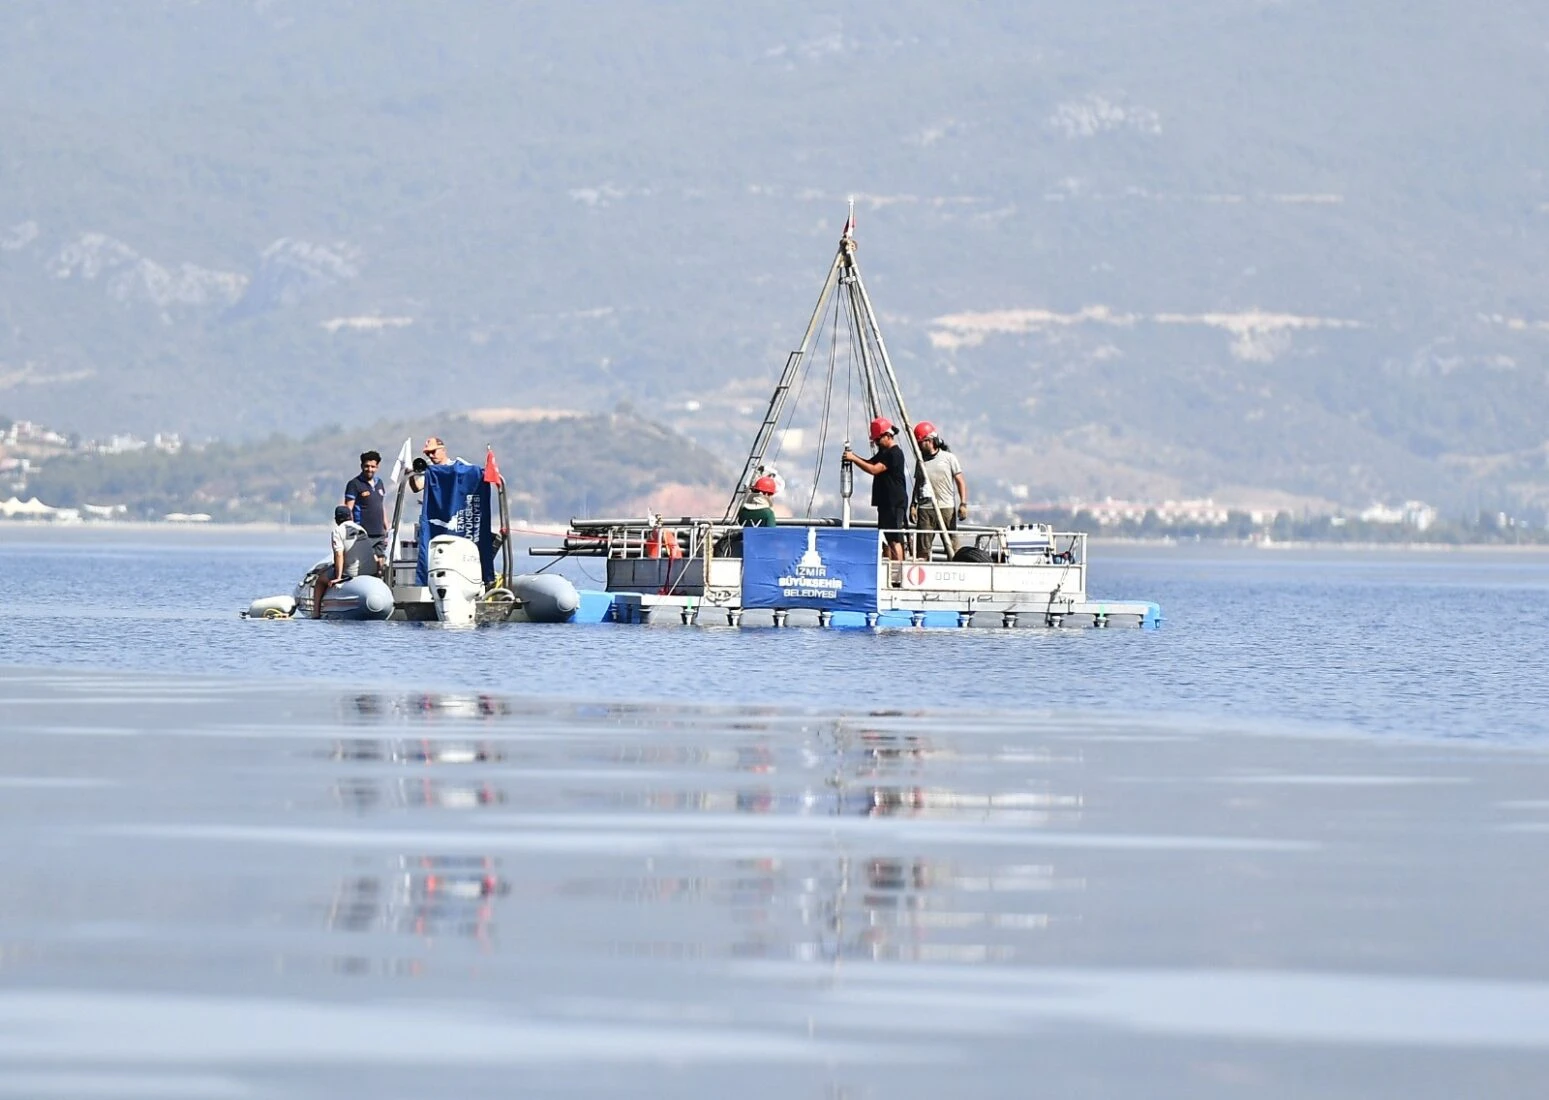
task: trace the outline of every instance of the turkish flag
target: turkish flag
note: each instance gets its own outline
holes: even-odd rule
[[[503,478],[498,468],[492,448],[487,448],[486,459],[483,474],[483,481],[490,484],[503,484]]]

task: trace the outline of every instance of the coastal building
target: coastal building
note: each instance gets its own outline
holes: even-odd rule
[[[0,519],[13,520],[37,520],[65,523],[79,522],[81,518],[80,510],[72,508],[55,508],[44,503],[34,496],[24,502],[15,496],[0,502]]]
[[[1389,525],[1403,525],[1421,532],[1429,529],[1437,520],[1437,513],[1435,508],[1423,502],[1410,500],[1399,506],[1392,506],[1376,503],[1359,513],[1357,518],[1366,523]]]

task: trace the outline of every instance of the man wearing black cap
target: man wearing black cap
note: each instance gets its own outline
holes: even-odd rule
[[[877,417],[870,422],[870,437],[877,450],[870,460],[863,459],[846,448],[841,458],[873,476],[872,503],[878,513],[878,525],[886,540],[886,555],[889,560],[901,562],[905,559],[908,495],[905,460],[901,449],[896,444],[896,429],[886,417]]]
[[[313,619],[321,619],[324,596],[328,589],[362,574],[370,576],[376,574],[376,561],[373,545],[364,528],[352,520],[352,507],[342,505],[335,508],[333,513],[334,525],[331,535],[332,562],[318,572],[313,588]]]

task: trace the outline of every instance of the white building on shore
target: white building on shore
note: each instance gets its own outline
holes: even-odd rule
[[[1405,501],[1401,506],[1390,506],[1377,503],[1359,513],[1358,518],[1363,522],[1388,525],[1402,525],[1413,528],[1418,531],[1425,531],[1434,524],[1437,518],[1437,510],[1422,501]]]

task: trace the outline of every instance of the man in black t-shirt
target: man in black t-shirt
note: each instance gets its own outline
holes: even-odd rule
[[[360,454],[361,473],[349,481],[345,488],[343,504],[351,509],[351,519],[362,527],[371,541],[379,564],[379,574],[386,562],[388,533],[385,515],[385,492],[382,480],[376,475],[381,461],[378,451],[372,450]]]
[[[878,525],[886,540],[886,556],[893,561],[904,561],[905,554],[908,502],[908,491],[905,460],[902,450],[896,445],[896,430],[886,417],[878,417],[870,423],[870,437],[877,450],[870,460],[862,458],[846,448],[841,460],[853,464],[873,477],[872,502],[878,513]]]

